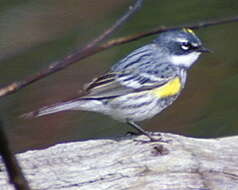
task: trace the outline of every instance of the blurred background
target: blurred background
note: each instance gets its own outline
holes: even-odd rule
[[[52,62],[60,59],[77,49],[83,46],[111,25],[120,16],[127,10],[128,6],[132,4],[133,0],[89,0],[85,1],[79,0],[1,0],[0,15],[0,87],[13,81],[22,79],[37,72],[46,67]],[[0,118],[4,124],[12,149],[16,152],[47,147],[54,144],[62,142],[101,138],[110,138],[124,135],[131,130],[127,125],[117,122],[106,116],[97,113],[77,112],[66,112],[29,120],[20,119],[19,115],[36,109],[42,106],[54,103],[71,96],[75,96],[83,85],[104,72],[113,64],[133,50],[151,41],[156,36],[153,36],[110,49],[75,64],[62,71],[52,75],[21,90],[16,93],[1,99],[0,108]],[[183,135],[202,138],[208,138],[234,135],[238,134],[238,119],[237,115],[238,109],[238,56],[237,52],[238,30],[238,23],[234,23],[204,28],[196,31],[197,35],[201,38],[206,46],[214,51],[214,53],[203,55],[190,71],[186,87],[175,103],[162,113],[150,120],[141,123],[146,130],[176,133]],[[238,14],[238,0],[211,0],[207,1],[195,0],[182,0],[178,1],[166,0],[146,0],[141,10],[137,13],[121,28],[112,36],[113,38],[150,30],[158,26],[171,26],[205,20],[232,16]]]

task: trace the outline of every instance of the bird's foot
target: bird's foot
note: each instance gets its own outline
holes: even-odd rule
[[[147,136],[149,139],[150,140],[135,140],[135,141],[144,143],[159,142],[164,143],[168,143],[172,141],[170,140],[165,140],[160,133],[154,133],[152,132],[144,131],[143,135]]]

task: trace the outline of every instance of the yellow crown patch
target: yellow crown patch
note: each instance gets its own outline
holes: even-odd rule
[[[184,30],[183,28],[184,32],[187,32],[192,34],[195,35],[194,31],[192,29],[188,28],[184,28]]]

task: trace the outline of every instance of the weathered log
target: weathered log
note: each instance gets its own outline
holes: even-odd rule
[[[116,139],[103,139],[59,144],[43,150],[37,150],[16,154],[25,175],[29,182],[32,189],[47,190],[74,190],[78,189],[83,190],[124,190],[126,189],[139,190],[238,190],[238,136],[214,139],[199,139],[170,134],[163,134],[163,139],[170,140],[168,143],[162,143],[156,142],[144,143],[139,140],[148,140],[143,135],[135,138],[131,137]],[[8,182],[7,175],[2,162],[0,162],[0,190],[10,190],[14,188]]]

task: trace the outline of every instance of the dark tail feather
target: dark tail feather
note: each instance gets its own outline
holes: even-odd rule
[[[68,110],[74,110],[75,108],[80,107],[81,101],[70,101],[66,102],[63,102],[49,106],[46,106],[39,109],[38,110],[23,114],[19,117],[27,119],[39,117],[46,115],[55,113]]]

